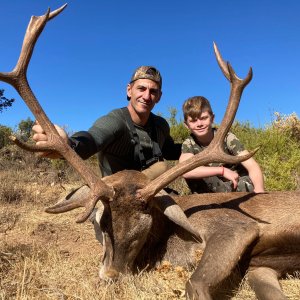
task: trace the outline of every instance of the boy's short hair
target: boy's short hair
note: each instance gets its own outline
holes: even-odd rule
[[[184,102],[183,107],[184,120],[187,121],[187,118],[190,117],[193,119],[195,119],[199,117],[203,111],[209,112],[208,113],[212,116],[214,115],[209,101],[205,97],[201,96],[196,96],[189,98]]]

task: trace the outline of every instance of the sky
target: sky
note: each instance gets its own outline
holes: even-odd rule
[[[178,120],[182,120],[182,104],[187,98],[198,95],[204,96],[210,100],[215,116],[215,122],[220,123],[225,111],[231,87],[220,70],[214,56],[213,41],[217,44],[224,59],[230,62],[239,77],[243,78],[247,75],[250,65],[253,69],[253,78],[249,85],[245,88],[236,118],[239,122],[248,122],[255,127],[264,127],[274,119],[274,111],[287,115],[294,112],[300,116],[300,16],[300,1],[296,0],[275,1],[271,0],[217,0],[213,1],[193,0],[163,0],[143,1],[109,0],[111,1],[94,0],[76,1],[70,0],[66,9],[47,24],[37,43],[28,69],[27,76],[32,90],[52,122],[65,127],[70,132],[89,129],[96,119],[114,109],[127,105],[126,94],[126,87],[135,68],[141,65],[152,65],[159,69],[163,78],[163,94],[161,100],[155,107],[153,111],[168,117],[170,108],[176,108]],[[1,13],[0,22],[0,72],[9,72],[14,68],[19,55],[25,31],[32,15],[43,15],[49,7],[53,11],[67,2],[56,0],[0,0]],[[6,98],[16,98],[12,107],[0,113],[0,124],[15,128],[19,121],[28,117],[35,119],[15,90],[5,83],[0,82],[0,89],[4,89]]]

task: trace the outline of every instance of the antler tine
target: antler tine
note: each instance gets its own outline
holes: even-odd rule
[[[65,4],[59,8],[52,12],[50,12],[48,19],[48,21],[52,19],[62,12],[67,6],[67,3]]]
[[[39,151],[52,150],[59,153],[74,167],[91,189],[88,199],[84,203],[80,203],[71,207],[65,204],[65,211],[83,206],[86,208],[86,212],[83,217],[80,218],[79,221],[86,219],[99,199],[105,201],[113,196],[114,193],[113,188],[105,184],[84,162],[59,135],[56,129],[43,110],[31,89],[28,82],[26,73],[34,47],[47,22],[61,13],[66,6],[66,4],[51,13],[50,9],[42,16],[37,17],[35,16],[31,17],[29,24],[26,31],[20,55],[17,63],[13,71],[6,73],[0,73],[0,80],[12,85],[17,91],[30,109],[47,135],[48,140],[47,145],[43,147],[27,145],[13,138],[18,145],[23,148],[30,151]]]
[[[85,198],[79,199],[78,199],[72,202],[70,201],[64,201],[53,206],[45,209],[46,213],[57,214],[62,213],[75,209],[82,207],[85,207],[85,211],[76,218],[76,223],[82,223],[86,221],[90,215],[100,198],[96,195],[90,196],[90,195]]]
[[[229,74],[227,62],[224,61],[219,51],[215,42],[213,42],[213,45],[216,58],[219,66],[223,73],[226,78],[230,81],[230,74]]]
[[[255,150],[246,155],[240,156],[231,156],[225,153],[223,149],[223,141],[231,126],[235,116],[240,100],[243,91],[246,86],[252,79],[252,70],[251,67],[245,79],[238,78],[230,64],[225,62],[222,58],[220,53],[215,43],[213,43],[217,61],[224,75],[231,82],[231,91],[227,108],[223,119],[215,137],[208,147],[203,151],[187,160],[178,164],[158,177],[140,191],[139,189],[137,196],[142,200],[147,201],[164,187],[181,175],[199,166],[208,164],[212,162],[231,163],[239,163],[251,157],[258,149]]]

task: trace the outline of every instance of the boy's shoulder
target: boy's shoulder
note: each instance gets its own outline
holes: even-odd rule
[[[236,135],[229,131],[225,139],[226,146],[227,146],[229,150],[233,155],[237,155],[243,151],[245,150],[245,148],[243,144],[241,142]]]
[[[196,154],[202,151],[203,150],[201,146],[198,144],[196,142],[192,135],[190,135],[190,136],[186,138],[182,144],[182,153],[191,153]]]

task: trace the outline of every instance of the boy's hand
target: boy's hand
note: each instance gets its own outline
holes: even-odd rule
[[[224,167],[224,172],[223,177],[232,182],[233,184],[233,188],[235,191],[238,185],[239,177],[239,176],[237,172]]]

